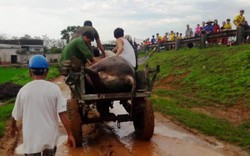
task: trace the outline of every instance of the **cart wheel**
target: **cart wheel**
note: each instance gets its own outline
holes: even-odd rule
[[[82,124],[80,112],[77,98],[76,97],[72,97],[71,99],[67,101],[67,105],[68,115],[71,123],[71,127],[72,133],[74,137],[76,142],[76,146],[78,146],[78,147],[82,146]]]
[[[151,104],[147,98],[141,98],[137,99],[134,99],[133,107],[134,106],[138,107],[133,109],[133,122],[135,130],[136,135],[141,138],[146,140],[150,139],[153,135],[154,131],[154,116],[153,109]]]

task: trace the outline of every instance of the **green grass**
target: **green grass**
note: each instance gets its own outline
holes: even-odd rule
[[[0,76],[1,74],[0,79],[0,84],[8,81],[13,77],[24,74],[25,73],[27,73],[27,68],[23,68],[7,67],[0,67]]]
[[[4,131],[6,123],[6,121],[10,119],[12,110],[13,110],[14,104],[13,100],[12,102],[7,102],[6,105],[4,105],[0,106],[0,138],[4,135]]]
[[[150,59],[147,63],[152,67],[156,66],[157,64],[161,65],[161,71],[158,75],[158,79],[163,79],[170,75],[177,77],[182,75],[186,73],[186,76],[180,78],[173,82],[172,86],[180,87],[174,91],[179,94],[190,94],[198,98],[205,99],[219,103],[227,105],[232,105],[236,103],[240,100],[250,102],[250,44],[245,44],[247,45],[228,47],[216,47],[204,49],[192,48],[194,49],[183,49],[179,51],[167,51],[159,53],[155,53]]]
[[[214,136],[217,138],[243,147],[245,150],[250,151],[250,132],[247,126],[245,125],[240,126],[236,126],[225,120],[220,119],[206,115],[201,113],[195,112],[187,108],[182,107],[178,105],[178,100],[166,98],[159,96],[154,95],[151,99],[151,101],[154,105],[154,109],[158,111],[169,115],[173,117],[181,123],[191,128],[197,129],[203,133],[207,135]]]
[[[0,76],[1,74],[0,81],[1,79],[0,83],[9,82],[15,83],[16,84],[25,85],[26,83],[31,81],[31,78],[29,77],[29,73],[27,68],[17,68],[11,67],[13,68],[0,68]],[[14,105],[14,100],[16,99],[10,99],[9,101],[5,101],[5,105],[0,106],[0,139],[3,135],[7,120],[9,120],[10,119],[12,110]],[[59,72],[56,67],[50,67],[49,73],[46,79],[49,80],[58,76],[59,76]]]
[[[237,105],[239,102],[244,104],[248,107],[250,107],[250,47],[249,43],[244,45],[228,47],[220,46],[203,49],[196,48],[190,49],[181,49],[178,51],[169,51],[155,52],[145,64],[147,64],[151,67],[155,67],[156,65],[160,65],[160,73],[158,74],[156,83],[152,93],[151,101],[155,110],[167,114],[172,117],[177,121],[188,127],[195,129],[207,135],[214,136],[219,139],[241,146],[247,151],[250,152],[250,128],[249,121],[244,121],[236,125],[228,121],[221,118],[217,118],[212,115],[207,115],[203,113],[195,111],[191,108],[200,108],[207,106],[219,108],[218,106],[229,107]],[[145,66],[143,65],[138,69],[141,69]]]
[[[1,75],[0,79],[0,83],[9,82],[11,82],[17,84],[23,85],[31,81],[32,80],[29,75],[28,68],[18,68],[12,67],[4,68],[0,67],[0,75]],[[53,67],[50,67],[49,73],[46,79],[49,80],[55,77],[59,76],[59,72],[57,68],[52,66]]]
[[[138,58],[144,57],[148,55],[148,53],[144,52],[138,52]]]

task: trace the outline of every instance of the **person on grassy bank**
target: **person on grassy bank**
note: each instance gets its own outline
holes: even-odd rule
[[[249,27],[248,23],[245,19],[244,12],[246,12],[242,9],[241,9],[239,14],[235,16],[235,17],[233,21],[234,25],[235,23],[237,33],[235,34],[244,34],[243,32],[248,29],[249,29]],[[243,36],[243,41],[240,42],[245,43],[247,40],[247,38],[249,34],[248,33]]]
[[[45,57],[41,55],[34,55],[29,61],[29,70],[30,76],[33,80],[22,87],[18,93],[12,113],[12,127],[11,132],[13,136],[15,135],[18,130],[17,126],[16,121],[22,121],[23,141],[24,147],[24,151],[25,155],[55,155],[56,151],[56,147],[59,134],[58,114],[67,132],[68,136],[67,144],[75,148],[75,140],[72,134],[69,121],[67,116],[66,107],[66,101],[63,96],[61,92],[59,87],[55,84],[51,82],[45,80],[48,73],[49,67],[48,63]]]

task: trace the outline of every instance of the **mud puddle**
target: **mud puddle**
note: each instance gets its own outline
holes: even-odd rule
[[[60,139],[56,156],[121,156],[119,155],[126,156],[175,156],[242,156],[247,156],[248,154],[239,148],[216,140],[216,139],[198,134],[184,128],[180,125],[174,123],[168,118],[159,113],[155,113],[155,130],[153,138],[149,141],[144,141],[136,138],[134,133],[133,122],[125,122],[121,123],[121,128],[119,129],[116,122],[109,122],[101,124],[92,124],[84,126],[83,129],[85,132],[85,138],[83,142],[83,147],[74,149],[65,147],[64,143],[67,137],[63,127],[60,123]],[[70,98],[70,93],[68,87],[60,81],[63,79],[58,79],[54,82],[59,85],[63,92],[65,98]],[[118,102],[114,102],[114,107],[111,111],[116,114],[122,114],[127,113]],[[16,155],[21,155],[22,153],[21,141],[16,149]]]

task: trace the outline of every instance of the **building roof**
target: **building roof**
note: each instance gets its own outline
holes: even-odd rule
[[[43,40],[31,39],[29,40],[0,40],[0,44],[4,44],[19,45],[43,45]]]

